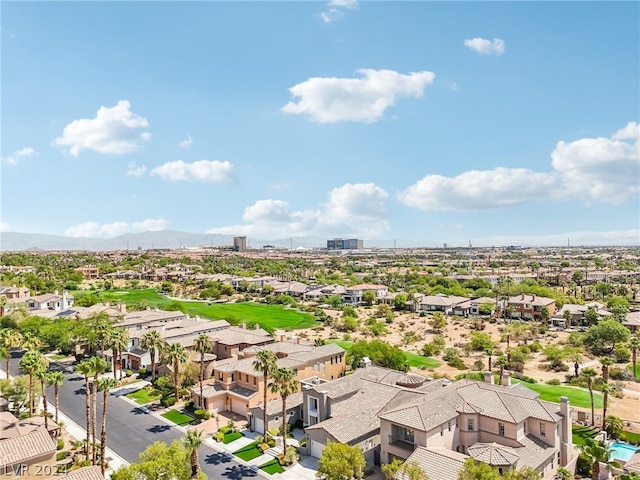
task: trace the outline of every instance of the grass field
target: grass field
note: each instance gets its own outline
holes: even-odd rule
[[[142,289],[138,290],[113,290],[101,292],[104,300],[113,302],[122,301],[128,306],[134,306],[143,300],[151,307],[166,308],[173,304],[177,303],[183,306],[186,313],[210,319],[224,319],[235,325],[244,322],[252,324],[257,323],[263,328],[270,331],[277,329],[299,329],[312,327],[318,324],[317,320],[314,315],[294,309],[284,307],[280,305],[271,305],[247,302],[237,303],[213,303],[184,300],[176,300],[170,299],[160,294],[154,289]]]
[[[229,432],[223,435],[223,443],[226,444],[231,443],[231,442],[243,437],[242,433],[238,432]]]
[[[540,395],[540,400],[556,403],[560,403],[560,397],[565,396],[569,398],[571,405],[584,408],[591,408],[589,391],[574,387],[551,385],[539,383],[534,384],[523,382],[513,379],[514,382],[519,383],[539,393]],[[594,392],[594,402],[595,408],[602,408],[602,395],[598,392]]]
[[[139,390],[128,394],[127,393],[126,397],[132,399],[137,403],[143,405],[160,399],[162,395],[161,392],[152,388],[143,388]]]
[[[635,378],[640,378],[640,362],[636,364],[636,367]],[[629,364],[627,368],[632,375],[633,375],[633,365],[631,364]]]
[[[584,445],[586,438],[594,438],[597,434],[597,432],[587,427],[573,424],[572,427],[572,440],[574,444],[579,446]]]
[[[274,459],[260,466],[259,468],[271,475],[284,472],[284,468],[282,467],[277,459]]]
[[[256,447],[260,442],[256,441],[232,453],[236,456],[246,461],[249,461],[262,455],[262,452]]]
[[[173,409],[161,415],[165,418],[178,425],[182,426],[186,425],[190,423],[194,420],[191,416],[185,414],[175,409]]]
[[[442,363],[440,361],[434,358],[430,357],[426,357],[410,352],[404,352],[407,363],[412,367],[424,369],[430,369],[439,367]],[[328,340],[328,342],[337,344],[348,352],[351,348],[354,342],[350,341],[342,340]]]

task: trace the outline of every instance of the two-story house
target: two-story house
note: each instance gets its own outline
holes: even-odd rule
[[[550,320],[556,310],[556,306],[555,299],[533,295],[521,294],[523,295],[513,296],[508,299],[506,308],[510,313],[511,318],[515,319],[541,321],[543,316],[543,309],[547,308],[548,318]]]
[[[34,311],[42,310],[63,311],[72,307],[74,302],[74,297],[70,295],[65,291],[60,296],[56,290],[53,294],[45,294],[27,298],[25,302],[29,310]]]
[[[363,304],[363,296],[365,292],[370,291],[374,292],[376,299],[383,297],[388,293],[388,287],[384,285],[368,284],[358,284],[346,288],[346,290],[342,297],[343,303],[353,305]]]

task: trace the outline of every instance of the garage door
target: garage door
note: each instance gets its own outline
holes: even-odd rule
[[[316,458],[320,458],[322,451],[323,450],[325,445],[319,442],[311,440],[311,456]]]
[[[232,399],[232,403],[231,406],[232,412],[233,412],[237,414],[242,415],[243,419],[247,414],[247,406],[246,408],[247,403],[244,400]]]
[[[253,418],[254,420],[254,430],[259,433],[264,433],[263,424],[264,423],[262,417],[258,418],[254,416]]]
[[[209,400],[209,410],[211,411],[215,411],[220,412],[224,411],[224,398],[221,398],[217,399]]]

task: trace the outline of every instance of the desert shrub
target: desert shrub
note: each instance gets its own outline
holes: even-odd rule
[[[275,447],[276,443],[274,439],[269,439],[268,442],[267,441],[269,447],[271,448]]]
[[[175,397],[169,397],[161,399],[161,405],[165,407],[170,407],[174,405],[175,405],[176,401]]]
[[[209,411],[201,409],[196,409],[194,412],[196,419],[202,420],[206,420],[210,419],[210,415]]]
[[[609,377],[614,380],[624,381],[626,380],[630,380],[631,376],[630,371],[623,369],[615,367],[611,367],[609,370]]]
[[[128,369],[125,373],[126,377],[131,377],[133,375],[133,371]]]
[[[270,447],[268,443],[261,443],[257,445],[257,447],[260,451],[264,453],[264,452],[270,448]]]
[[[547,380],[545,383],[549,385],[560,385],[560,380],[556,378],[554,378]]]
[[[483,364],[485,363],[480,360],[476,360],[473,365],[473,370],[477,371],[481,371],[484,370],[485,365]]]
[[[64,447],[64,440],[62,438],[58,438],[57,441],[57,450],[62,450]]]
[[[60,461],[67,457],[68,453],[69,452],[63,451],[56,453],[56,460],[59,461]]]
[[[614,355],[616,363],[628,363],[631,358],[631,352],[626,346],[622,345],[618,345],[615,349]]]
[[[450,366],[457,369],[462,370],[467,369],[467,367],[464,363],[462,359],[459,357],[455,357],[446,363]]]
[[[147,370],[145,367],[141,367],[138,371],[139,378],[145,378],[147,375]]]
[[[537,380],[529,376],[525,375],[521,375],[517,377],[520,380],[526,383],[530,383],[533,384],[537,383]]]

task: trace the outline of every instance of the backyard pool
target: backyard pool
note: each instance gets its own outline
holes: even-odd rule
[[[611,451],[610,460],[615,458],[626,462],[635,454],[638,448],[637,446],[626,443],[620,442],[615,442],[611,444]]]

